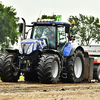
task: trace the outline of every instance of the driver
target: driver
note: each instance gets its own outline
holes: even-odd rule
[[[46,28],[44,32],[46,37],[47,37],[48,44],[49,48],[55,48],[55,35],[53,31],[48,28]]]
[[[49,48],[53,48],[51,49],[55,48],[55,40],[54,33],[49,33],[51,34],[48,34],[47,38],[48,36],[48,44]]]
[[[54,41],[54,35],[53,31],[50,35],[49,33],[48,39]]]

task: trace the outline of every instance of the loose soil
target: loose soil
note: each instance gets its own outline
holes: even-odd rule
[[[0,100],[100,100],[100,83],[77,83],[79,84],[73,83],[72,84],[66,83],[50,84],[33,83],[23,82],[25,81],[20,81],[17,83],[4,82],[0,81]]]

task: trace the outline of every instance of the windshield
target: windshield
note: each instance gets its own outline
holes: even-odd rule
[[[42,38],[47,39],[48,44],[49,48],[51,45],[54,46],[54,47],[50,47],[52,48],[56,48],[55,47],[55,41],[56,37],[55,39],[56,33],[56,27],[54,26],[34,26],[32,33],[32,39],[38,39]]]
[[[49,34],[50,36],[52,32],[55,36],[55,27],[51,26],[34,26],[34,28],[32,34],[32,39],[38,39],[45,36],[48,37]]]

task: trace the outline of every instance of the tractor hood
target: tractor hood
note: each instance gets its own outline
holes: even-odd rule
[[[19,49],[19,53],[22,54],[23,54],[23,53],[27,55],[32,53],[33,52],[37,50],[46,48],[47,46],[46,40],[44,39],[27,39],[22,41]]]

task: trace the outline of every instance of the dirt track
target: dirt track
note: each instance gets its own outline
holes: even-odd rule
[[[0,80],[0,100],[100,100],[100,83],[86,83],[72,84],[66,83],[68,84],[57,83],[59,84],[48,84],[32,83],[26,83],[22,81],[21,81],[17,83],[9,83],[1,82]]]

